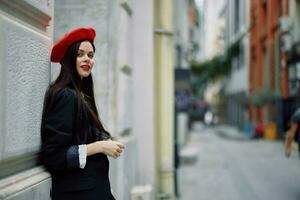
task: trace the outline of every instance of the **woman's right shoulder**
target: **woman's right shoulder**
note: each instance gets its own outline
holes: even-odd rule
[[[73,89],[69,88],[60,88],[62,89],[58,90],[58,95],[69,96],[74,97],[78,96],[76,94],[76,91]]]
[[[62,88],[56,89],[50,88],[47,90],[47,94],[48,96],[53,98],[57,100],[63,98],[72,99],[77,98],[77,94],[75,90],[70,88],[68,88],[64,87],[66,88]]]

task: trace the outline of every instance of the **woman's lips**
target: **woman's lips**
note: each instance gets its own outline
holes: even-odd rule
[[[82,65],[81,68],[85,71],[89,71],[90,70],[90,66],[88,65]]]

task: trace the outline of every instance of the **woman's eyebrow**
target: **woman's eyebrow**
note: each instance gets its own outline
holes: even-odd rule
[[[85,50],[81,49],[77,50],[80,51],[85,52]],[[87,51],[90,53],[91,52],[95,52],[93,50],[91,51]]]

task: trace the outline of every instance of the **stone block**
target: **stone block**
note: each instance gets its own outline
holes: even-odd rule
[[[49,61],[50,39],[44,35],[29,28],[24,25],[0,15],[0,35],[1,47],[0,54],[1,78],[0,93],[1,99],[0,110],[3,112],[0,118],[1,122],[1,147],[0,158],[2,159],[20,155],[38,150],[40,143],[40,124],[43,101],[44,93],[49,83],[50,70],[49,67]]]
[[[49,173],[45,172],[43,168],[37,167],[31,169],[0,180],[0,199],[3,200],[50,200],[50,191],[51,181]]]
[[[76,0],[62,0],[55,2],[54,17],[55,21],[54,26],[54,42],[63,36],[67,32],[78,27],[95,27],[97,34],[95,42],[96,51],[95,56],[95,65],[93,71],[93,76],[95,88],[95,93],[96,103],[98,107],[100,118],[107,129],[113,132],[114,117],[113,116],[114,110],[110,107],[114,108],[111,98],[114,97],[114,85],[116,81],[114,77],[114,64],[116,60],[115,52],[117,48],[116,36],[117,30],[111,31],[110,27],[114,27],[117,22],[115,9],[118,5],[118,1],[102,0],[104,1],[92,0],[88,1]]]
[[[3,0],[1,1],[0,2],[0,10],[4,11],[4,14],[8,14],[7,16],[14,18],[14,20],[19,20],[20,22],[29,24],[32,26],[45,32],[47,32],[47,29],[50,24],[50,20],[52,19],[53,11],[53,0]],[[51,26],[50,29],[52,28]]]
[[[39,10],[45,14],[49,16],[52,16],[52,10],[54,1],[52,0],[24,0],[25,2],[29,4],[33,7]]]

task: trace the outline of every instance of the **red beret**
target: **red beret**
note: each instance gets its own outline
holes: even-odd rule
[[[56,42],[52,49],[51,54],[50,60],[53,62],[61,62],[61,61],[65,54],[69,46],[75,42],[83,40],[88,40],[92,42],[93,44],[96,34],[95,30],[92,28],[78,28],[64,35],[64,37],[60,39],[60,40]]]

